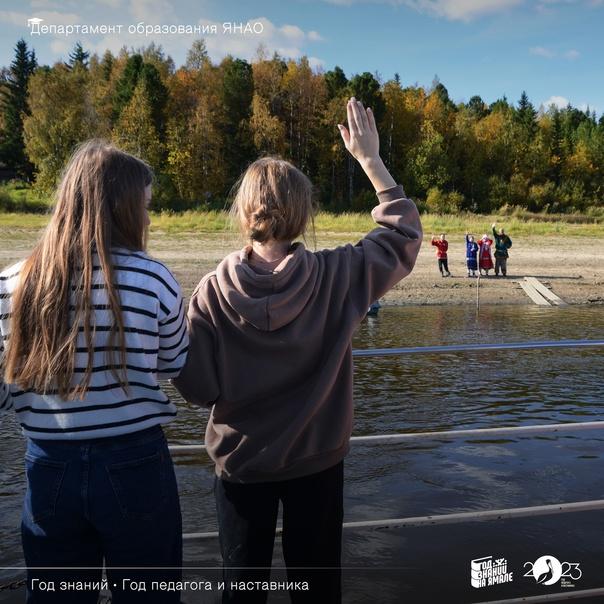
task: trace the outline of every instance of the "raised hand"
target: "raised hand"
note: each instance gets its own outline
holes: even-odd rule
[[[370,108],[365,109],[360,101],[358,101],[352,97],[347,104],[347,110],[348,130],[344,125],[338,124],[339,129],[346,148],[360,164],[369,162],[379,157],[379,137],[373,113]]]
[[[375,188],[378,192],[395,186],[396,183],[385,166],[379,155],[379,137],[375,120],[372,110],[363,108],[363,104],[352,97],[347,104],[348,128],[341,124],[337,124],[346,148],[359,163]]]

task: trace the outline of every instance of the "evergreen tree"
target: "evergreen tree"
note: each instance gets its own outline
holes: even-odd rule
[[[140,71],[137,85],[143,82],[147,96],[151,109],[151,113],[156,131],[162,140],[165,133],[165,109],[168,98],[168,91],[162,80],[159,72],[155,65],[148,63],[144,63]]]
[[[75,46],[73,51],[69,55],[68,67],[73,68],[79,65],[84,68],[88,68],[88,62],[90,55],[90,53],[84,50],[82,44],[78,41]]]
[[[26,41],[20,38],[15,48],[15,57],[4,77],[3,85],[0,89],[0,105],[2,129],[0,139],[0,161],[10,168],[16,171],[17,175],[23,178],[30,179],[33,172],[33,167],[26,154],[23,132],[23,117],[29,115],[29,107],[27,95],[28,84],[31,76],[36,68],[37,63],[34,51],[28,49]]]
[[[537,113],[533,105],[529,100],[525,91],[523,91],[519,100],[518,107],[515,112],[515,120],[520,126],[527,139],[531,140],[535,137],[537,130],[537,123],[536,119]]]
[[[348,81],[343,70],[338,65],[331,71],[329,71],[324,74],[324,78],[327,89],[328,100],[340,95],[348,84]]]
[[[144,86],[149,103],[155,129],[158,135],[162,137],[165,131],[165,109],[168,97],[168,92],[159,72],[154,64],[144,62],[142,55],[137,53],[128,58],[122,74],[116,86],[113,107],[113,117],[114,123],[118,121],[122,111],[129,104],[140,81],[144,81]]]
[[[355,75],[349,82],[349,86],[353,96],[362,102],[364,106],[372,108],[375,117],[378,122],[382,119],[385,109],[385,104],[381,92],[380,84],[373,74],[365,72],[359,75]]]
[[[224,136],[224,158],[226,162],[229,178],[236,179],[243,168],[251,159],[253,146],[249,123],[251,113],[254,88],[252,67],[247,61],[227,56],[221,64],[222,78],[222,85],[221,98],[224,111],[222,119],[222,129]]]
[[[467,107],[472,117],[477,120],[483,119],[489,112],[488,108],[480,96],[476,95],[472,96],[467,104]]]
[[[554,108],[553,110],[551,131],[550,154],[550,162],[552,170],[552,176],[556,185],[560,185],[560,178],[563,159],[563,140],[562,121],[559,108]]]
[[[143,64],[143,57],[138,53],[128,57],[122,74],[117,83],[114,97],[113,108],[113,117],[114,121],[118,120],[123,109],[127,106],[131,99],[135,90]]]
[[[123,149],[147,161],[158,173],[161,168],[162,151],[160,138],[154,123],[153,114],[153,105],[151,99],[150,91],[147,87],[147,81],[141,77],[128,104],[123,110],[113,133],[114,140]]]
[[[455,105],[451,99],[450,99],[448,91],[446,87],[439,81],[434,88],[433,93],[436,94],[446,108],[450,110],[454,110],[456,109]]]
[[[115,63],[115,58],[110,50],[106,50],[100,63],[102,71],[102,76],[105,81],[109,81],[111,77]]]
[[[510,110],[510,105],[507,99],[506,94],[502,98],[498,99],[489,106],[489,112],[506,112]]]

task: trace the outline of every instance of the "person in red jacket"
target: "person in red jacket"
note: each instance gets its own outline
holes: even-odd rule
[[[448,256],[447,258],[448,243],[445,233],[441,233],[438,239],[432,235],[431,240],[431,244],[437,248],[436,252],[438,263],[438,268],[441,273],[442,277],[447,277],[452,276],[448,268]]]
[[[478,243],[479,247],[479,269],[480,273],[488,276],[488,271],[494,268],[491,252],[493,241],[487,234],[484,234]]]

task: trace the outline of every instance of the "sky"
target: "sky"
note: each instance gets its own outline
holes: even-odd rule
[[[186,27],[216,25],[216,32],[203,35],[211,58],[216,61],[229,54],[250,60],[256,55],[259,44],[286,57],[297,59],[305,54],[316,69],[330,70],[338,64],[348,76],[368,71],[386,81],[398,73],[403,85],[430,86],[436,75],[455,102],[467,101],[476,93],[489,103],[504,95],[516,103],[524,89],[535,106],[568,105],[595,110],[599,117],[604,111],[604,0],[257,0],[251,1],[207,0],[0,0],[0,65],[9,66],[17,40],[23,37],[35,50],[40,64],[51,64],[65,58],[78,40],[87,50],[101,54],[107,49],[117,52],[123,46],[138,48],[151,42],[161,45],[179,67],[185,61],[187,50],[200,34],[186,33]],[[40,25],[73,26],[115,26],[114,32],[92,34],[79,32],[34,34],[28,18],[44,19]],[[128,32],[138,26],[183,26],[184,33],[147,33]],[[240,24],[249,24],[247,32],[234,30]]]

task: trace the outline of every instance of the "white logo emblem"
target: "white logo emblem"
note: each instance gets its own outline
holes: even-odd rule
[[[543,585],[553,585],[562,579],[563,586],[573,586],[570,582],[564,579],[578,580],[583,576],[578,562],[573,563],[569,562],[560,562],[554,555],[545,555],[540,557],[534,562],[525,562],[524,567],[529,569],[523,577],[535,578],[536,583]]]
[[[498,558],[494,560],[492,556],[488,556],[482,558],[471,560],[471,584],[474,588],[478,588],[511,582],[513,581],[513,572],[508,572],[507,561],[505,558]]]

